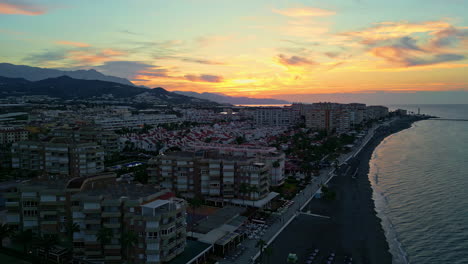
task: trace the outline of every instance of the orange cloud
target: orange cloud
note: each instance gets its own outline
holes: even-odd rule
[[[90,44],[80,42],[64,41],[57,41],[54,43],[61,45],[67,45],[77,47],[90,47]]]
[[[80,51],[70,51],[68,54],[68,58],[72,60],[76,61],[82,64],[96,64],[114,60],[118,57],[122,55],[125,55],[125,53],[120,51],[109,49],[105,49],[103,50],[98,52]]]
[[[449,28],[453,26],[445,21],[431,21],[419,23],[410,23],[407,21],[402,21],[400,22],[383,22],[379,23],[375,26],[359,31],[355,31],[343,33],[342,35],[356,37],[361,39],[362,43],[367,44],[372,44],[378,41],[386,40],[396,38],[407,36],[411,34],[418,33],[423,33],[440,31]]]
[[[40,15],[45,13],[45,10],[41,7],[37,7],[39,6],[32,5],[13,3],[0,3],[0,14],[21,15],[29,15],[31,16],[36,15]]]
[[[286,16],[291,17],[303,17],[324,16],[330,16],[336,14],[336,12],[328,10],[316,8],[308,7],[304,7],[300,8],[295,8],[277,9],[273,9],[273,12],[276,13]]]
[[[101,51],[104,56],[120,56],[125,54],[124,52],[111,49],[105,49]]]

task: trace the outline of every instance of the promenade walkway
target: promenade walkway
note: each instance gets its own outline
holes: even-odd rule
[[[272,224],[266,229],[264,234],[260,239],[266,241],[267,246],[272,243],[277,236],[297,217],[314,196],[319,189],[321,184],[325,184],[329,182],[334,175],[334,168],[329,168],[321,171],[319,177],[313,177],[312,182],[304,189],[293,198],[294,203]],[[246,248],[238,258],[234,260],[224,259],[218,262],[221,264],[244,263],[253,263],[259,257],[260,253],[259,249],[256,246],[258,239],[248,239],[242,242],[242,246]],[[369,129],[367,134],[358,146],[357,146],[350,152],[339,157],[338,162],[340,166],[348,160],[358,154],[374,135],[376,129],[383,125],[387,125],[393,120],[391,120],[381,124],[375,125]]]

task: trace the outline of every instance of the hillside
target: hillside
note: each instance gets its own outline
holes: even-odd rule
[[[20,78],[14,78],[0,77],[0,97],[28,95],[46,95],[52,97],[64,99],[87,99],[95,97],[108,96],[112,95],[112,97],[117,99],[122,98],[133,98],[137,96],[149,98],[155,103],[168,104],[217,104],[210,101],[173,93],[159,87],[152,89],[143,88],[134,86],[111,82],[94,80],[80,80],[65,76],[60,77],[47,79],[33,82]]]
[[[0,63],[0,76],[11,78],[23,78],[30,81],[36,81],[63,76],[68,76],[75,79],[92,80],[98,80],[119,83],[126,85],[135,85],[126,79],[118,77],[105,75],[93,69],[87,70],[64,71],[55,69],[42,68],[23,65],[17,65],[6,63]]]

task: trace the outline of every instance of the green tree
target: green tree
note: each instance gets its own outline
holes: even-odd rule
[[[196,210],[202,206],[203,202],[202,200],[196,197],[195,198],[189,199],[188,202],[190,208],[191,214],[191,225],[192,237],[193,235],[193,229],[195,222],[195,218]]]
[[[264,252],[267,257],[267,262],[268,264],[270,263],[270,259],[273,254],[273,248],[271,246],[267,246],[264,251]]]
[[[252,184],[249,188],[249,190],[250,194],[254,194],[258,192],[258,190],[257,186],[253,185]],[[254,207],[254,203],[255,201],[253,198],[252,200],[252,207]],[[255,195],[251,195],[252,197]]]
[[[70,243],[71,247],[73,247],[73,237],[74,233],[80,232],[80,228],[79,224],[70,222],[66,227],[67,236]]]
[[[136,233],[132,231],[127,231],[123,233],[120,239],[121,244],[122,248],[123,249],[125,254],[122,255],[124,255],[126,260],[127,260],[127,262],[130,257],[130,250],[136,245],[138,241],[138,237]]]
[[[15,234],[14,239],[17,243],[23,246],[23,253],[27,254],[28,251],[32,243],[33,237],[33,233],[31,229],[27,229],[27,230],[20,231]]]
[[[9,238],[13,236],[14,232],[12,228],[6,224],[1,224],[0,227],[0,248],[4,247],[3,246],[3,241],[5,238]]]
[[[272,168],[276,168],[280,167],[280,163],[277,159],[277,161],[273,162],[272,166],[274,167]]]
[[[240,145],[246,142],[246,140],[245,136],[237,136],[235,140],[236,144]]]
[[[260,249],[260,253],[259,258],[260,256],[260,261],[262,262],[264,250],[267,244],[266,243],[264,240],[260,239],[261,240],[258,240],[256,244],[256,248],[259,248]]]
[[[113,234],[112,229],[104,227],[98,231],[96,235],[97,241],[99,241],[101,245],[102,254],[104,254],[104,246],[110,243],[113,237]]]
[[[249,191],[249,186],[245,183],[241,183],[239,187],[239,193],[242,194],[243,205],[245,205],[245,193],[246,195]]]

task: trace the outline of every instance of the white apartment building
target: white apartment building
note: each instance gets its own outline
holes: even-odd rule
[[[136,128],[143,127],[145,124],[153,126],[166,123],[174,123],[182,121],[175,115],[169,114],[153,114],[149,115],[143,114],[128,116],[112,117],[96,117],[94,120],[95,124],[102,126],[105,129],[112,130],[124,128]]]
[[[259,126],[290,126],[294,125],[298,122],[299,118],[299,112],[289,107],[261,107],[252,111],[254,112],[253,116],[255,124]]]

